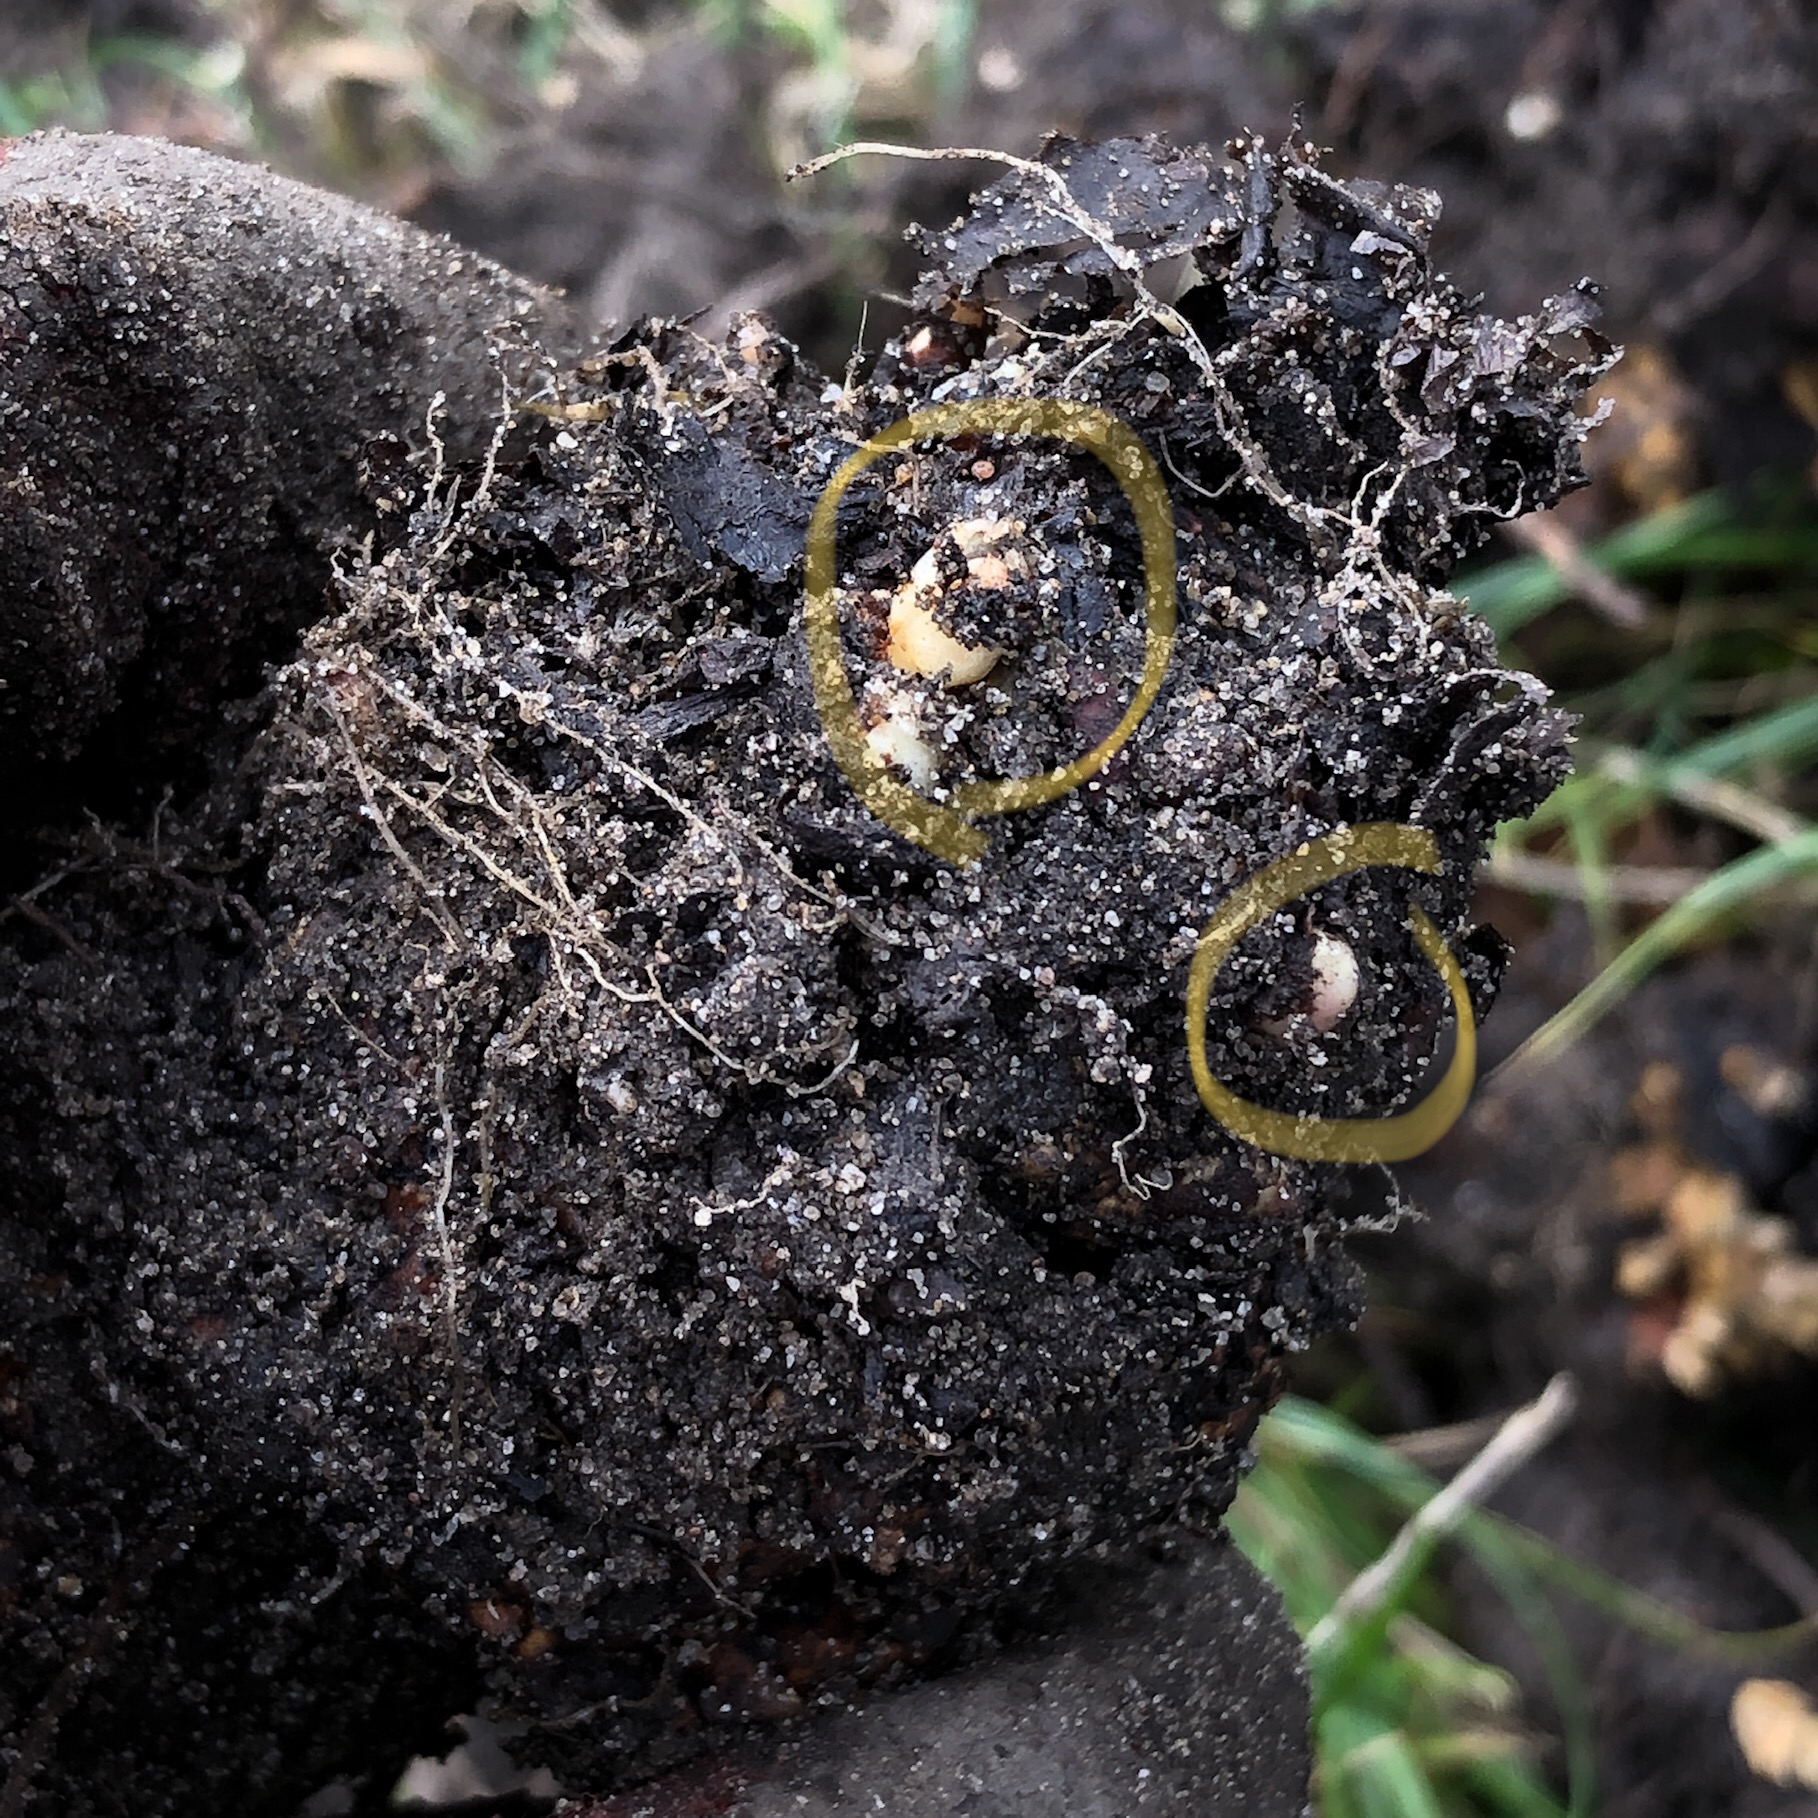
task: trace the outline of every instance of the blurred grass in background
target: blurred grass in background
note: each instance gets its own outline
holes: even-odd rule
[[[1456,584],[1496,632],[1508,660],[1541,676],[1580,720],[1577,774],[1525,822],[1502,829],[1486,875],[1497,889],[1585,917],[1591,961],[1579,990],[1515,1057],[1517,1067],[1553,1057],[1665,961],[1818,897],[1818,474],[1786,474],[1746,495],[1696,491],[1694,432],[1644,384],[1588,451],[1596,485]],[[514,129],[561,117],[600,69],[634,72],[655,34],[699,31],[750,62],[760,94],[763,147],[775,173],[860,131],[931,140],[940,115],[976,83],[977,0],[688,0],[615,8],[588,0],[196,0],[169,30],[84,31],[79,17],[48,21],[0,71],[0,134],[51,126],[148,132],[243,154],[405,212],[442,173],[483,178]],[[1319,1788],[1326,1818],[1575,1818],[1594,1809],[1585,1698],[1543,1591],[1559,1583],[1640,1625],[1700,1646],[1692,1627],[1476,1513],[1459,1523],[1455,1543],[1492,1579],[1546,1663],[1556,1706],[1554,1739],[1521,1714],[1514,1682],[1449,1641],[1438,1541],[1411,1549],[1368,1610],[1339,1622],[1340,1599],[1438,1488],[1390,1439],[1369,1436],[1335,1411],[1291,1398],[1261,1428],[1259,1464],[1230,1517],[1239,1545],[1271,1576],[1312,1647]],[[874,223],[857,216],[830,231],[835,268],[824,282],[862,293],[875,282]],[[1818,364],[1785,375],[1787,398],[1818,429]],[[1262,32],[1288,0],[1225,0],[1227,18]],[[1615,375],[1659,376],[1667,355],[1644,346]],[[837,185],[815,206],[841,207]]]
[[[1432,1548],[1414,1554],[1368,1607],[1340,1616],[1339,1601],[1386,1551],[1402,1524],[1430,1505],[1439,1485],[1418,1468],[1333,1410],[1291,1397],[1262,1423],[1258,1462],[1227,1519],[1237,1545],[1279,1588],[1292,1621],[1308,1637],[1318,1801],[1322,1818],[1575,1818],[1594,1809],[1584,1698],[1538,1577],[1485,1522],[1470,1529],[1460,1543],[1491,1575],[1547,1661],[1566,1744],[1569,1803],[1561,1804],[1543,1767],[1544,1741],[1521,1720],[1519,1690],[1511,1676],[1476,1659],[1445,1637],[1445,1602]]]
[[[1555,522],[1537,539],[1540,549],[1479,564],[1454,585],[1495,630],[1507,661],[1541,675],[1579,720],[1576,773],[1527,820],[1502,827],[1485,876],[1502,889],[1583,910],[1592,964],[1581,988],[1503,1065],[1511,1072],[1552,1060],[1665,962],[1794,910],[1808,925],[1818,890],[1818,475],[1783,476],[1742,495],[1703,491],[1625,517],[1616,478],[1592,438],[1593,503],[1616,526],[1584,540]],[[1258,1461],[1228,1520],[1239,1546],[1277,1585],[1309,1646],[1322,1818],[1574,1818],[1597,1809],[1587,1697],[1547,1595],[1561,1588],[1677,1649],[1734,1659],[1769,1658],[1810,1631],[1720,1638],[1573,1562],[1525,1532],[1473,1512],[1457,1528],[1454,1551],[1490,1579],[1546,1668],[1554,1703],[1555,1737],[1520,1716],[1514,1683],[1446,1640],[1445,1556],[1436,1543],[1413,1550],[1380,1600],[1354,1620],[1334,1622],[1340,1599],[1439,1490],[1404,1454],[1397,1439],[1369,1435],[1331,1408],[1288,1397],[1262,1425]],[[1337,1402],[1369,1402],[1370,1383],[1358,1380]]]
[[[1680,1653],[1737,1667],[1770,1666],[1812,1640],[1818,1616],[1757,1633],[1718,1632],[1574,1559],[1519,1525],[1480,1510],[1470,1492],[1453,1502],[1414,1456],[1433,1449],[1455,1455],[1456,1432],[1384,1440],[1364,1432],[1336,1409],[1290,1396],[1262,1423],[1257,1464],[1227,1518],[1234,1541],[1277,1587],[1307,1643],[1320,1818],[1586,1818],[1598,1808],[1586,1688],[1551,1599],[1564,1594]],[[1543,1666],[1558,1725],[1558,1748],[1522,1714],[1515,1680],[1446,1639],[1443,1580],[1447,1545],[1490,1583]],[[1552,1401],[1569,1414],[1571,1386],[1557,1381],[1539,1403],[1504,1422],[1452,1484],[1454,1489],[1524,1422],[1533,1424]],[[1502,1467],[1512,1471],[1525,1461],[1518,1441]],[[1548,1769],[1557,1753],[1563,1800]],[[1541,1444],[1550,1433],[1542,1424],[1525,1443]]]
[[[1658,509],[1559,559],[1536,554],[1506,561],[1462,578],[1456,588],[1495,629],[1508,660],[1554,683],[1561,703],[1580,717],[1576,773],[1527,820],[1503,828],[1489,865],[1489,879],[1513,888],[1583,903],[1600,966],[1581,992],[1528,1041],[1514,1066],[1551,1059],[1668,958],[1727,933],[1776,903],[1810,901],[1818,867],[1813,759],[1818,757],[1818,517],[1808,483],[1768,485],[1746,500],[1709,492]],[[1570,570],[1578,561],[1623,586],[1631,609],[1620,627],[1586,612],[1555,626],[1548,618],[1574,596]]]
[[[970,80],[977,0],[666,0],[614,9],[594,0],[194,0],[179,31],[96,33],[48,17],[24,69],[0,70],[0,133],[17,134],[48,126],[145,132],[273,158],[291,173],[334,182],[373,200],[409,196],[428,165],[472,175],[486,171],[504,133],[539,113],[561,113],[594,68],[634,66],[653,38],[703,30],[724,46],[765,60],[767,146],[776,172],[832,146],[861,126],[906,128],[962,93]]]

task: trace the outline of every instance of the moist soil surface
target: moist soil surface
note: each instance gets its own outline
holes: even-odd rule
[[[1799,378],[1818,353],[1817,20],[1792,0],[1480,5],[1431,0],[1278,11],[1256,35],[1229,29],[1206,6],[1143,0],[1017,8],[981,7],[980,50],[1000,53],[994,89],[960,99],[934,135],[954,143],[1017,145],[1044,131],[1119,132],[1138,124],[1214,141],[1248,129],[1281,131],[1295,105],[1335,169],[1426,184],[1444,197],[1435,253],[1465,286],[1505,310],[1583,271],[1603,286],[1606,329],[1631,355],[1602,386],[1620,400],[1610,433],[1627,448],[1652,434],[1668,452],[1616,471],[1600,505],[1651,506],[1702,482],[1810,466],[1814,407]],[[1679,1066],[1690,1082],[1680,1115],[1684,1142],[1748,1185],[1750,1203],[1792,1219],[1808,1254],[1818,1239],[1810,1203],[1810,1097],[1787,1101],[1772,1139],[1718,1066],[1729,1049],[1758,1047],[1809,1080],[1814,1036],[1783,980],[1809,977],[1809,957],[1795,939],[1733,972],[1712,965],[1646,993],[1635,1014],[1591,1042],[1584,1064],[1530,1082],[1519,1111],[1474,1143],[1463,1131],[1410,1177],[1431,1222],[1368,1246],[1373,1298],[1413,1318],[1414,1339],[1393,1315],[1370,1324],[1364,1361],[1399,1386],[1382,1416],[1406,1428],[1509,1408],[1565,1365],[1590,1389],[1587,1431],[1546,1467],[1522,1513],[1630,1579],[1732,1627],[1779,1621],[1815,1607],[1812,1585],[1773,1576],[1737,1546],[1733,1517],[1794,1536],[1811,1559],[1810,1372],[1780,1357],[1758,1382],[1726,1377],[1707,1403],[1666,1384],[1646,1334],[1672,1325],[1670,1300],[1645,1315],[1612,1287],[1617,1254],[1636,1229],[1605,1220],[1607,1158],[1638,1135],[1630,1100],[1650,1059]],[[1747,1773],[1726,1724],[1735,1679],[1574,1617],[1595,1694],[1602,1783],[1611,1811],[1796,1810],[1808,1796],[1767,1786]],[[1586,947],[1568,931],[1516,963],[1515,996],[1487,1032],[1492,1062],[1584,978]],[[689,303],[705,306],[777,260],[775,219],[757,186],[749,199],[715,195],[712,241],[727,264]],[[582,295],[626,295],[622,229],[596,251],[577,209],[530,226]],[[485,243],[518,230],[481,187],[444,183],[425,208]],[[909,194],[918,213],[941,216],[940,168],[865,166],[864,195]],[[798,334],[834,338],[822,294],[812,289],[779,305]],[[1486,1601],[1474,1641],[1489,1658],[1505,1658],[1507,1612]],[[568,157],[627,128],[601,113],[559,139]],[[689,153],[662,133],[665,172]],[[1752,1153],[1738,1157],[1736,1130],[1756,1131]],[[659,218],[633,215],[647,248]],[[1534,1711],[1547,1697],[1528,1661]]]

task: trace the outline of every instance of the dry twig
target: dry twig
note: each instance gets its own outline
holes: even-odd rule
[[[1375,1610],[1392,1591],[1412,1555],[1447,1535],[1569,1424],[1578,1408],[1578,1391],[1573,1377],[1563,1372],[1553,1377],[1538,1400],[1509,1416],[1481,1452],[1427,1503],[1412,1515],[1383,1554],[1355,1578],[1306,1637],[1310,1656],[1333,1644],[1344,1630]]]

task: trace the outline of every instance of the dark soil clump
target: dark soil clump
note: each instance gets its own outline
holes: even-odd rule
[[[1577,484],[1575,400],[1609,357],[1576,291],[1513,323],[1477,317],[1425,261],[1434,197],[1328,179],[1299,144],[1226,161],[1153,142],[1058,143],[935,235],[915,317],[868,377],[833,385],[755,317],[718,343],[648,323],[584,365],[531,447],[432,475],[373,445],[367,485],[388,527],[263,698],[239,763],[141,839],[90,833],[7,934],[3,1035],[16,1155],[0,1230],[3,1330],[24,1335],[7,1416],[33,1498],[60,1480],[93,1515],[88,1558],[145,1468],[131,1573],[93,1563],[60,1605],[61,1494],[26,1504],[0,1709],[26,1727],[108,1597],[144,1599],[143,1632],[172,1629],[155,1534],[217,1521],[264,1559],[324,1546],[342,1562],[321,1606],[477,1671],[571,1785],[606,1791],[739,1731],[980,1650],[998,1618],[1084,1554],[1220,1518],[1287,1354],[1355,1312],[1339,1171],[1249,1148],[1202,1110],[1188,1073],[1181,990],[1200,926],[1246,874],[1345,823],[1412,820],[1437,836],[1445,873],[1358,872],[1259,928],[1220,977],[1207,1039],[1215,1072],[1249,1098],[1313,1113],[1374,1114],[1411,1094],[1439,1039],[1447,998],[1407,932],[1412,903],[1434,916],[1487,1009],[1503,950],[1467,922],[1472,870],[1497,822],[1532,807],[1564,771],[1564,724],[1440,588],[1489,527]],[[836,766],[816,707],[801,615],[801,541],[815,498],[858,443],[930,400],[1058,395],[1126,419],[1172,476],[1181,624],[1160,701],[1110,765],[1052,806],[995,820],[976,866],[946,864],[876,821]],[[902,451],[852,488],[839,535],[846,668],[879,756],[927,794],[1067,762],[1114,725],[1144,663],[1139,538],[1112,476],[1066,442],[978,434]],[[280,1723],[228,1657],[172,1654],[243,1727],[234,1760],[268,1805],[298,1789],[254,1755]],[[321,1689],[350,1735],[386,1689],[311,1667],[311,1618],[264,1615],[276,1682]],[[57,1810],[98,1811],[95,1758],[47,1741],[30,1773]],[[1355,1005],[1314,1018],[1316,939],[1347,945],[1362,975]],[[124,1407],[146,1433],[117,1478],[77,1455]],[[931,630],[993,663],[973,681],[902,653]],[[211,1810],[171,1781],[137,1812]],[[59,1426],[83,1373],[113,1399]],[[139,1689],[149,1703],[181,1694],[154,1666]]]
[[[1605,289],[1610,333],[1661,356],[1676,379],[1695,474],[1726,480],[1810,462],[1811,406],[1789,381],[1818,351],[1818,17],[1798,0],[1500,0],[1355,0],[1309,7],[1220,8],[1197,0],[1059,0],[1039,8],[980,0],[973,88],[914,130],[916,141],[1022,145],[1054,129],[1100,140],[1139,129],[1214,144],[1239,131],[1279,135],[1297,110],[1337,171],[1431,187],[1447,200],[1434,255],[1494,311],[1516,313],[1570,272],[1594,270]],[[658,38],[634,75],[594,70],[575,109],[525,126],[499,170],[481,179],[441,176],[420,207],[424,221],[573,292],[608,317],[637,308],[708,308],[756,288],[786,297],[784,326],[811,345],[842,348],[853,319],[833,321],[821,288],[789,283],[791,240],[799,269],[840,263],[834,236],[779,201],[764,146],[763,50],[678,34]],[[871,166],[861,178],[866,205],[949,210],[959,191],[952,173],[909,165],[892,174]],[[859,137],[905,137],[901,122],[866,120]]]
[[[426,410],[437,395],[441,437],[457,456],[480,453],[510,377],[521,381],[530,345],[576,352],[574,322],[559,299],[465,251],[341,198],[183,147],[142,139],[48,133],[0,146],[0,465],[10,488],[0,522],[0,760],[23,775],[29,812],[3,811],[13,826],[43,816],[40,788],[118,798],[151,767],[167,779],[177,749],[211,732],[218,705],[258,686],[262,663],[291,651],[300,628],[321,611],[327,548],[371,527],[352,456],[381,430],[424,444]],[[86,749],[90,765],[73,780],[66,761]]]

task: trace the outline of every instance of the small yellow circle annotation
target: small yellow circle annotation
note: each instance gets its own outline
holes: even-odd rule
[[[1202,929],[1189,973],[1186,1008],[1188,1053],[1195,1085],[1206,1108],[1238,1137],[1262,1149],[1299,1159],[1330,1162],[1395,1162],[1409,1159],[1434,1145],[1461,1115],[1470,1096],[1476,1069],[1476,1025],[1461,968],[1432,921],[1418,905],[1410,908],[1416,944],[1447,981],[1457,1019],[1456,1049],[1438,1085],[1411,1111],[1381,1118],[1332,1118],[1270,1110],[1238,1096],[1213,1077],[1207,1058],[1205,1029],[1211,990],[1218,971],[1243,935],[1298,895],[1345,874],[1374,865],[1402,866],[1434,874],[1442,868],[1436,840],[1429,831],[1407,824],[1385,822],[1352,825],[1310,842],[1252,875],[1229,896]]]
[[[990,845],[970,817],[1039,806],[1070,792],[1103,768],[1137,728],[1158,697],[1172,653],[1176,622],[1174,520],[1163,475],[1139,436],[1117,417],[1093,405],[1061,399],[992,398],[939,404],[907,416],[862,444],[839,468],[820,495],[808,528],[806,548],[806,624],[810,669],[817,705],[835,760],[866,807],[902,835],[955,865],[972,865]],[[929,800],[898,779],[868,745],[844,663],[837,604],[837,517],[840,501],[851,483],[877,459],[919,440],[965,433],[1038,434],[1066,440],[1096,455],[1117,480],[1133,510],[1141,538],[1145,583],[1145,663],[1139,688],[1118,723],[1105,738],[1072,763],[1026,776],[964,783],[951,791],[950,805]]]

